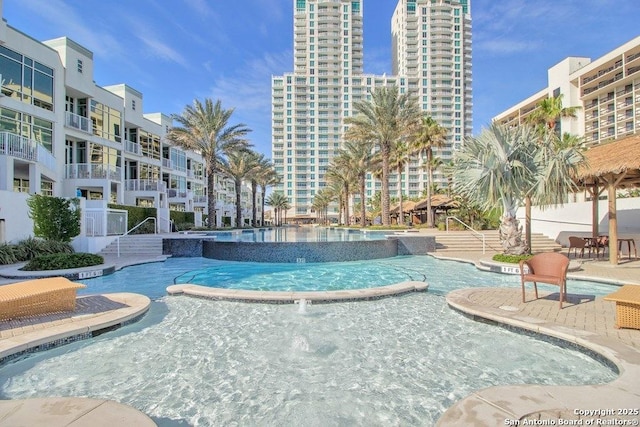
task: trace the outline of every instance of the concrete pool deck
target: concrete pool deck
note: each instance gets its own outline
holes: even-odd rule
[[[499,386],[477,391],[450,407],[437,422],[441,427],[465,425],[484,426],[503,425],[525,419],[556,420],[588,420],[596,417],[575,412],[602,409],[637,409],[640,395],[640,330],[614,329],[615,318],[614,303],[588,297],[572,295],[569,284],[569,302],[562,311],[558,309],[557,294],[541,294],[541,299],[521,303],[520,289],[506,288],[463,289],[449,293],[447,300],[452,308],[478,319],[483,319],[575,343],[602,355],[616,364],[621,375],[611,383],[591,386],[550,386],[528,385]],[[153,421],[141,412],[116,402],[68,397],[62,398],[0,401],[0,426],[26,425],[41,426],[84,425],[156,425]],[[618,283],[640,283],[640,261],[630,261],[614,267],[603,261],[594,261],[585,259],[569,277]],[[5,328],[0,336],[0,346],[10,338],[27,346],[35,335],[47,342],[55,341],[60,333],[60,320],[39,316],[26,328]],[[85,313],[67,322],[69,328],[76,328],[75,322],[101,323],[100,317],[108,313],[116,318],[122,314],[120,307],[100,313]],[[105,259],[105,264],[112,263],[119,269],[128,265],[162,261],[158,258],[141,255],[136,257]],[[481,260],[490,259],[490,255],[472,252],[449,253],[443,258],[479,264]],[[640,415],[628,417],[604,415],[597,419],[640,420]],[[62,418],[56,408],[71,408]],[[114,416],[125,418],[110,418],[104,415],[105,410]],[[78,421],[74,424],[68,420],[67,416]],[[140,305],[129,300],[126,305]],[[113,295],[101,295],[109,298]]]

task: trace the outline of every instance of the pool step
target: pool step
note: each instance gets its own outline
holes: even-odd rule
[[[120,238],[120,255],[162,255],[163,251],[163,236],[159,234],[142,234],[138,235],[127,235]],[[99,255],[113,255],[118,253],[118,242],[115,240],[101,251],[100,251]]]

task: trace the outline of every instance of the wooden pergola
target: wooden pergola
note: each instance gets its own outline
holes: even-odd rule
[[[598,197],[607,189],[609,224],[609,246],[610,264],[618,265],[618,246],[616,194],[617,190],[640,187],[640,133],[634,135],[596,146],[586,151],[585,156],[587,161],[585,165],[579,169],[575,181],[581,188],[585,188],[592,198],[592,235],[595,240],[598,235]]]

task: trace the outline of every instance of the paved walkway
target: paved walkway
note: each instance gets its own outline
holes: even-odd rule
[[[475,318],[484,319],[568,341],[591,350],[614,362],[621,375],[610,384],[582,386],[555,386],[525,385],[492,387],[477,391],[450,407],[438,421],[438,427],[467,425],[480,426],[519,425],[619,425],[624,421],[635,426],[640,420],[640,414],[618,414],[618,409],[639,407],[640,398],[640,330],[615,328],[615,304],[598,296],[574,294],[568,287],[568,300],[561,311],[558,306],[559,293],[539,293],[540,298],[535,301],[533,291],[529,285],[526,303],[522,303],[521,289],[493,288],[462,289],[447,294],[447,302],[451,307]],[[614,283],[640,283],[640,261],[626,261],[614,267],[605,260],[583,260],[571,261],[578,264],[570,276],[575,278],[608,281]],[[479,253],[447,253],[447,257],[474,263],[490,260],[490,256]]]

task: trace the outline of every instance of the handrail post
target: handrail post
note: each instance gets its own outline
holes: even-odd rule
[[[482,237],[483,250],[483,254],[487,253],[486,252],[486,241],[485,239],[486,237],[484,233],[481,233],[471,227],[462,221],[458,218],[454,216],[447,216],[446,219],[446,227],[447,233],[449,230],[449,219],[453,219],[457,221],[472,232],[473,233],[477,235]]]

